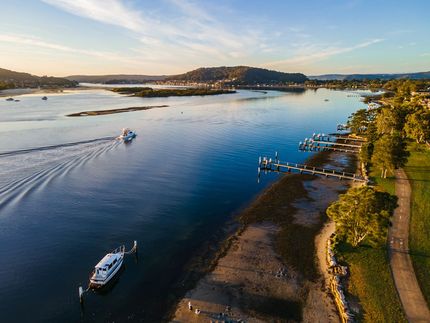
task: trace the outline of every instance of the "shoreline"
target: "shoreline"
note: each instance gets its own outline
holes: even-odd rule
[[[199,322],[224,319],[220,313],[226,313],[231,320],[244,320],[248,322],[258,322],[274,320],[310,321],[314,320],[335,322],[339,320],[335,305],[326,288],[325,278],[325,239],[327,222],[324,212],[329,203],[337,198],[338,194],[348,188],[343,182],[327,178],[296,174],[284,176],[261,193],[237,218],[240,227],[219,245],[222,251],[206,259],[207,264],[212,264],[193,282],[183,289],[184,294],[170,310],[168,320],[175,322]],[[349,168],[355,168],[354,158],[342,153],[318,153],[308,159],[307,164],[339,166]],[[189,301],[202,312],[198,315],[187,309]],[[258,213],[270,214],[264,218],[258,219]],[[282,218],[272,215],[279,211]],[[319,261],[321,253],[324,262]],[[230,308],[227,314],[226,308],[227,304]]]

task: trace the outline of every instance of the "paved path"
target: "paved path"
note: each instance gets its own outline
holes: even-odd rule
[[[394,280],[404,311],[409,322],[430,322],[430,312],[417,281],[409,253],[408,245],[409,235],[410,204],[411,196],[411,188],[406,175],[403,169],[398,169],[395,174],[396,179],[395,188],[399,206],[396,209],[392,220],[393,224],[389,231],[389,237],[390,263]]]

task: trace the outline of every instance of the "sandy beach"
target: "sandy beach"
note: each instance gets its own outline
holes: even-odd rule
[[[287,175],[268,189],[244,212],[251,219],[266,209],[267,216],[261,216],[268,221],[251,221],[233,237],[233,242],[225,255],[220,258],[214,270],[201,279],[179,302],[172,318],[172,322],[237,322],[241,321],[250,322],[286,321],[291,322],[339,322],[336,308],[327,288],[327,267],[325,259],[325,242],[334,230],[334,224],[330,222],[322,215],[329,204],[336,199],[339,193],[347,188],[349,183],[327,178],[295,175]],[[287,227],[294,227],[294,232],[298,232],[299,238],[293,238],[294,244],[312,245],[311,251],[307,250],[311,257],[310,266],[314,265],[314,275],[312,269],[300,267],[302,259],[293,260],[302,255],[291,250],[292,255],[284,256],[291,249],[297,249],[297,246],[286,247],[282,233]],[[340,153],[329,154],[322,164],[334,167],[347,167],[353,162]],[[300,183],[306,191],[301,195],[288,194],[284,196],[280,194]],[[194,309],[188,310],[189,301]],[[273,216],[274,210],[278,212],[277,216]],[[196,309],[200,310],[199,314],[194,313]],[[279,216],[286,220],[280,222]],[[300,237],[302,231],[303,242]]]

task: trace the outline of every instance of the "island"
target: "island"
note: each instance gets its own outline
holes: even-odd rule
[[[126,94],[137,97],[159,97],[182,96],[202,96],[210,95],[231,94],[237,92],[234,90],[221,89],[203,88],[168,89],[155,89],[148,87],[122,87],[120,88],[112,88],[111,91],[116,92],[122,94]]]

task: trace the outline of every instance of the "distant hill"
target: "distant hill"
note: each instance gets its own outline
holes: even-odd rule
[[[324,80],[322,81],[329,80],[327,81],[334,80],[370,80],[379,79],[383,80],[400,79],[430,79],[430,71],[427,72],[408,73],[392,74],[329,74],[313,76],[309,76],[308,75],[309,79],[318,80]]]
[[[160,81],[166,79],[167,76],[160,75],[162,76],[139,75],[117,74],[111,75],[74,75],[68,76],[65,78],[72,81],[76,81],[82,83],[93,83],[114,84],[123,84],[144,83],[150,81]]]
[[[166,80],[171,81],[193,82],[200,83],[224,81],[226,83],[236,84],[239,85],[262,84],[285,83],[289,82],[298,83],[303,83],[308,79],[304,74],[298,73],[287,73],[252,67],[244,66],[227,67],[223,66],[224,67],[218,67],[200,68],[186,73],[168,77]]]
[[[17,88],[32,87],[30,88],[39,87],[74,87],[77,85],[76,82],[71,81],[64,78],[43,76],[41,77],[37,76],[27,73],[18,72],[0,68],[0,88]]]

